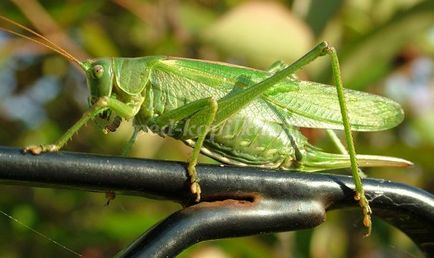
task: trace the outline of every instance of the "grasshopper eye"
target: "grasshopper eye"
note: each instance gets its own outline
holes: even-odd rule
[[[100,78],[102,77],[104,73],[104,69],[102,65],[95,65],[93,68],[93,70],[95,77]]]

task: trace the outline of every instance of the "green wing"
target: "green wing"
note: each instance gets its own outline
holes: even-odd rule
[[[241,113],[252,114],[257,118],[265,122],[281,122],[283,116],[287,123],[299,127],[334,129],[343,129],[341,114],[335,87],[314,82],[302,81],[289,78],[279,83],[269,90],[259,99],[253,102],[243,109]],[[259,82],[272,75],[267,72],[227,64],[207,62],[199,60],[179,59],[167,59],[160,64],[166,75],[161,74],[162,78],[170,75],[178,78],[167,80],[166,83],[178,81],[182,85],[190,85],[194,84],[206,86],[208,92],[214,91],[215,96],[222,96],[229,93],[233,89],[238,87],[243,88]],[[352,130],[359,131],[376,131],[389,129],[399,124],[404,119],[404,113],[399,104],[387,98],[363,92],[346,89],[344,91]],[[195,95],[203,95],[203,90],[195,90]],[[180,82],[185,79],[185,83]]]
[[[312,82],[294,80],[290,80],[280,83],[266,93],[265,99],[273,106],[284,113],[288,123],[300,127],[339,129],[343,129],[341,113],[337,95],[336,87]],[[387,98],[363,92],[353,90],[345,89],[344,92],[348,110],[348,114],[350,121],[352,130],[359,131],[376,131],[389,129],[399,124],[403,120],[404,116],[403,110],[399,104]]]

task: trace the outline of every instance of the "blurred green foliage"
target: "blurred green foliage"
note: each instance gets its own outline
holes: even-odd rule
[[[433,70],[434,38],[434,2],[429,0],[393,1],[358,0],[308,1],[303,0],[258,2],[237,0],[141,1],[137,0],[89,1],[64,0],[60,1],[13,0],[0,2],[0,14],[36,29],[79,58],[106,56],[124,56],[129,57],[160,54],[222,61],[258,68],[266,68],[278,59],[289,63],[307,51],[317,42],[326,40],[336,47],[340,56],[345,87],[377,93],[394,99],[402,104],[406,112],[405,122],[393,130],[382,132],[355,134],[358,153],[392,155],[414,161],[415,167],[400,170],[383,168],[367,170],[369,176],[403,182],[434,192],[432,156],[434,152],[434,94]],[[86,109],[87,91],[83,74],[62,57],[27,40],[1,33],[0,41],[0,145],[17,146],[52,142],[70,127]],[[174,203],[119,196],[106,208],[104,195],[66,190],[32,188],[21,186],[0,186],[0,208],[26,224],[87,257],[111,257],[152,225],[180,207]],[[363,229],[360,225],[360,210],[328,212],[328,221],[314,230],[224,240],[201,243],[182,253],[180,257],[416,257],[422,255],[406,236],[380,221],[374,219],[373,233],[369,239],[362,239]],[[4,216],[0,216],[0,257],[74,257],[71,253],[49,242]],[[126,123],[115,133],[104,136],[96,125],[90,123],[67,145],[66,150],[119,155],[132,130],[130,124]],[[131,155],[138,157],[186,161],[191,150],[178,142],[141,133]],[[327,60],[318,60],[298,74],[302,78],[326,83],[330,81],[330,70]],[[321,130],[304,130],[314,144],[331,149]],[[215,162],[204,157],[202,162]]]

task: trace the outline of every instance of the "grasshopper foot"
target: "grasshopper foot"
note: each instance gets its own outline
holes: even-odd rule
[[[364,225],[367,229],[367,231],[364,237],[368,237],[371,233],[372,228],[372,224],[371,217],[372,211],[369,205],[369,203],[365,195],[364,194],[356,193],[354,199],[359,202],[359,204],[362,209],[363,215],[364,215],[363,219],[363,223]]]
[[[193,166],[189,166],[188,169],[188,174],[190,178],[190,189],[191,193],[195,195],[196,197],[195,201],[198,202],[200,202],[201,196],[201,188],[199,184],[199,178],[197,177],[197,173],[195,167]]]
[[[198,181],[194,181],[196,182],[191,182],[190,189],[193,194],[196,195],[196,199],[195,200],[196,202],[200,202],[201,196],[201,188]]]
[[[34,155],[36,155],[40,154],[44,152],[54,152],[59,150],[59,148],[57,145],[53,144],[49,144],[47,145],[34,145],[26,147],[23,150],[24,153],[30,153]]]

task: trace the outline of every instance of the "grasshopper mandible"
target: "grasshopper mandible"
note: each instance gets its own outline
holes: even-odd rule
[[[98,117],[105,121],[105,132],[115,131],[122,120],[133,120],[134,132],[129,142],[133,144],[138,131],[147,130],[183,141],[194,149],[187,169],[190,182],[190,190],[196,197],[196,202],[200,201],[201,189],[195,168],[200,152],[226,164],[267,168],[292,169],[309,172],[330,169],[351,167],[355,185],[355,198],[363,209],[364,225],[371,231],[371,210],[363,189],[358,167],[389,166],[408,166],[410,162],[398,158],[368,155],[356,155],[351,131],[377,131],[392,128],[403,120],[403,112],[400,105],[386,98],[343,88],[336,51],[325,42],[321,42],[305,55],[290,65],[280,63],[265,71],[224,63],[164,56],[151,56],[135,58],[110,57],[87,60],[82,62],[40,34],[1,15],[2,20],[20,27],[37,38],[32,38],[12,30],[1,28],[3,30],[45,46],[77,64],[85,73],[90,93],[89,101],[90,107],[76,123],[53,144],[28,146],[23,151],[35,154],[60,150],[87,121]],[[349,154],[338,154],[326,153],[310,145],[297,127],[333,129],[344,129]],[[296,79],[293,74],[317,58],[325,55],[330,56],[335,87]]]

